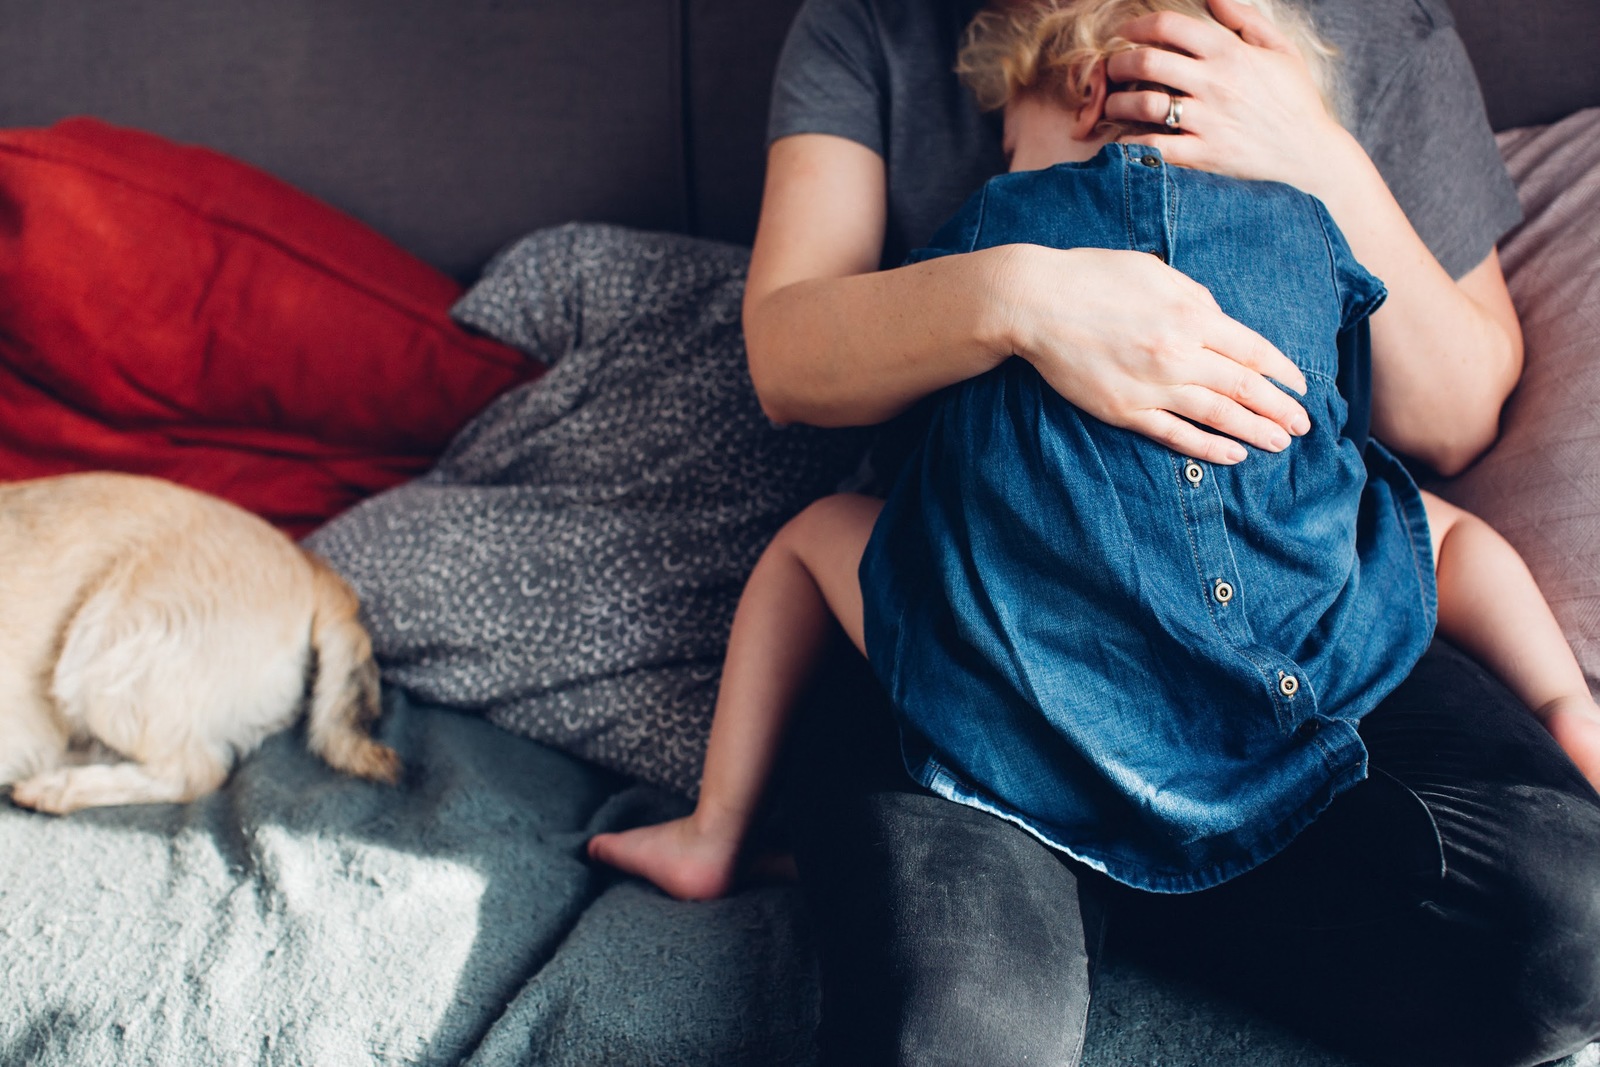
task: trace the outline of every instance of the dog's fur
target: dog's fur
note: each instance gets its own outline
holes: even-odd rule
[[[222,784],[236,758],[254,749],[266,735],[290,725],[308,703],[308,745],[333,767],[364,778],[393,783],[401,773],[397,754],[368,735],[379,709],[377,672],[354,592],[330,569],[262,520],[224,501],[156,479],[97,472],[0,485],[0,786],[11,783],[14,803],[58,814],[90,806],[190,800]]]

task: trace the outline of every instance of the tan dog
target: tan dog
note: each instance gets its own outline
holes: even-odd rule
[[[377,672],[354,592],[330,569],[262,520],[224,501],[156,479],[97,472],[0,485],[0,786],[13,782],[12,800],[21,805],[58,814],[90,806],[189,800],[219,787],[237,758],[253,750],[265,736],[291,724],[306,704],[310,671],[308,745],[332,766],[361,777],[393,784],[400,772],[398,756],[367,733],[379,713]]]

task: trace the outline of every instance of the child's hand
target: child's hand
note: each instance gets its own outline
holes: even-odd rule
[[[1600,707],[1586,694],[1576,694],[1571,696],[1558,698],[1540,708],[1536,713],[1559,745],[1593,786],[1600,790]]]

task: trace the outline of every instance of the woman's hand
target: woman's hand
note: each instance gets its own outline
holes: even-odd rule
[[[1150,82],[1169,87],[1182,99],[1181,124],[1174,134],[1153,133],[1127,138],[1132,142],[1156,146],[1172,164],[1249,179],[1282,181],[1317,195],[1333,157],[1362,151],[1326,108],[1304,59],[1290,41],[1257,10],[1230,0],[1210,0],[1219,25],[1168,11],[1132,19],[1120,34],[1138,46],[1110,57],[1106,72],[1113,83]],[[1105,111],[1109,118],[1163,124],[1172,96],[1158,89],[1120,90],[1109,95]]]
[[[1247,454],[1239,441],[1270,451],[1280,451],[1310,428],[1307,414],[1291,397],[1266,379],[1275,378],[1302,395],[1306,389],[1304,377],[1292,362],[1258,334],[1222,313],[1207,289],[1146,253],[1089,249],[1063,251],[1030,245],[1006,247],[1010,261],[1002,270],[1003,297],[1012,309],[1009,349],[1031,362],[1056,391],[1102,421],[1138,432],[1185,455],[1220,464],[1239,463]]]
[[[744,321],[752,378],[766,413],[777,421],[837,426],[879,423],[939,389],[984,372],[1016,353],[1031,361],[1055,390],[1107,422],[1145,434],[1195,458],[1222,464],[1244,459],[1246,445],[1278,451],[1309,425],[1303,409],[1265,374],[1303,393],[1306,385],[1297,368],[1262,337],[1223,314],[1206,289],[1146,253],[1010,245],[878,271],[886,208],[884,161],[870,150],[843,138],[807,133],[781,139],[769,151],[766,191],[745,294]]]

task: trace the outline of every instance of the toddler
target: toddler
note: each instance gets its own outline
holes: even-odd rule
[[[1592,782],[1600,782],[1600,710],[1538,589],[1514,549],[1478,519],[1417,488],[1398,461],[1369,436],[1368,317],[1384,299],[1382,285],[1358,265],[1320,202],[1286,186],[1170,168],[1155,150],[1117,141],[1132,131],[1105,121],[1105,57],[1120,46],[1110,31],[1142,13],[1170,8],[1206,18],[1203,0],[1040,0],[978,15],[958,68],[986,107],[1005,107],[1005,144],[1013,172],[991,179],[913,260],[1017,242],[1149,251],[1208,287],[1224,311],[1268,338],[1300,367],[1310,430],[1280,454],[1258,453],[1235,467],[1208,466],[1082,414],[1018,358],[938,395],[925,436],[885,501],[844,494],[818,501],[783,528],[753,570],[735,617],[696,810],[684,819],[591,839],[589,855],[690,900],[726,893],[791,710],[835,619],[872,663],[895,708],[908,772],[930,791],[1009,819],[1076,860],[1134,887],[1174,893],[1210,887],[1267,860],[1367,770],[1359,719],[1405,678],[1437,628],[1499,674]],[[1296,44],[1326,88],[1329,53],[1294,10],[1255,0]],[[1182,128],[1182,98],[1172,96],[1166,125]]]

